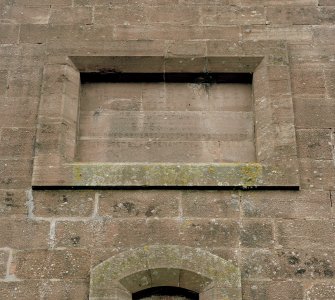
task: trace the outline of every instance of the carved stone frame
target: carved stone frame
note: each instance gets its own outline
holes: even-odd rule
[[[98,265],[92,270],[90,278],[90,291],[89,300],[96,300],[109,299],[128,300],[132,300],[132,293],[153,287],[164,286],[172,286],[181,287],[199,293],[200,300],[242,300],[240,270],[230,262],[207,251],[201,249],[182,246],[170,245],[152,245],[123,252],[104,261]]]
[[[77,56],[67,57],[60,61],[47,63],[44,68],[43,84],[38,119],[38,128],[32,182],[33,188],[60,187],[140,187],[146,186],[155,187],[189,187],[193,186],[204,187],[264,187],[299,188],[299,177],[290,76],[286,43],[282,41],[240,43],[232,48],[217,47],[204,57],[188,55],[183,57],[157,56],[121,56],[113,51],[107,56]],[[234,72],[253,73],[253,92],[255,127],[256,163],[145,163],[79,163],[75,161],[80,89],[80,72],[97,72],[102,70],[115,70],[123,72],[149,73],[174,72]]]

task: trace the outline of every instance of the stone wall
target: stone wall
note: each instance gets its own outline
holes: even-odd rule
[[[335,299],[335,213],[333,205],[335,195],[335,4],[333,0],[127,0],[0,0],[0,229],[0,294],[2,299],[88,299],[90,272],[97,264],[129,249],[152,245],[179,245],[204,249],[231,262],[240,269],[243,299],[297,299],[312,300]],[[300,177],[300,190],[152,190],[32,190],[31,179],[34,153],[38,146],[35,142],[38,109],[43,81],[43,66],[50,61],[56,64],[66,56],[107,55],[111,52],[131,56],[164,55],[168,52],[176,56],[206,55],[214,47],[231,47],[245,41],[268,41],[285,40],[288,44]]]

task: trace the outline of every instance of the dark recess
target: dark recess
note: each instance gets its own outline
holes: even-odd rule
[[[132,299],[135,300],[139,300],[147,297],[154,296],[174,296],[185,297],[186,299],[195,300],[199,300],[199,294],[190,290],[184,289],[185,288],[176,287],[163,286],[159,287],[155,287],[147,289],[137,292],[132,295]]]
[[[119,82],[123,83],[130,82],[157,82],[180,83],[206,83],[210,84],[215,83],[252,83],[252,73],[124,73],[112,71],[102,71],[98,72],[92,72],[86,73],[84,72],[80,74],[82,84],[83,83],[108,82]]]

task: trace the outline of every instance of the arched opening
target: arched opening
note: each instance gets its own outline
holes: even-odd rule
[[[230,262],[203,249],[172,245],[155,245],[129,250],[114,256],[103,262],[94,268],[91,275],[90,292],[89,300],[96,300],[112,299],[125,300],[140,299],[143,300],[185,300],[189,299],[212,300],[241,300],[241,288],[240,273],[239,269]],[[139,295],[143,295],[143,298],[133,298]],[[193,295],[185,291],[193,291]],[[169,293],[175,293],[170,296]]]
[[[161,286],[159,287],[154,287],[143,290],[137,292],[132,294],[132,300],[186,300],[199,300],[199,294],[193,291],[186,289],[178,287],[165,286]]]

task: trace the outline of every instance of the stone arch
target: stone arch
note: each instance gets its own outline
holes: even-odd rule
[[[152,245],[126,251],[110,258],[99,264],[92,270],[90,286],[90,300],[117,300],[130,300],[134,292],[156,286],[177,286],[198,292],[201,300],[236,300],[241,299],[241,290],[240,273],[239,269],[230,262],[203,249],[172,245]]]

